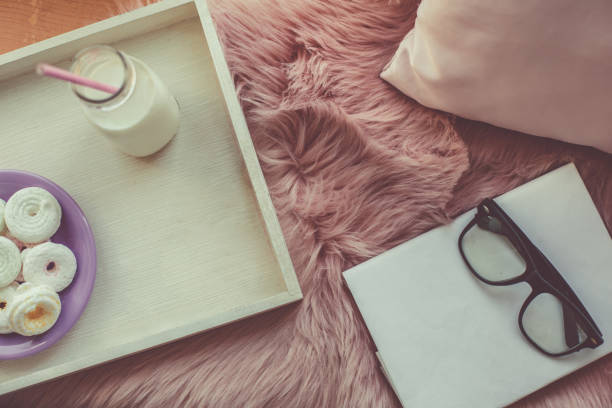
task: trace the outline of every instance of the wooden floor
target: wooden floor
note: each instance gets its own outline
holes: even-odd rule
[[[0,5],[0,54],[16,49],[77,28],[133,9],[144,5],[156,2],[158,0],[1,0]]]

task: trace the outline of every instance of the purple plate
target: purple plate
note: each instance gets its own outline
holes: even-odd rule
[[[84,214],[76,202],[60,187],[49,180],[35,174],[13,170],[0,170],[0,198],[6,201],[14,193],[18,190],[27,187],[41,187],[50,192],[57,200],[62,208],[62,218],[60,227],[51,240],[65,245],[73,251],[77,260],[77,270],[73,282],[59,294],[62,304],[61,313],[55,325],[49,331],[37,336],[27,337],[16,334],[0,334],[0,360],[16,359],[32,355],[46,349],[54,344],[69,331],[79,318],[87,305],[94,285],[97,265],[95,244],[93,234]]]

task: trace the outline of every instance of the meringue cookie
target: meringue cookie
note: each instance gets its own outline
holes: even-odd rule
[[[20,251],[23,251],[29,248],[31,248],[37,245],[39,245],[39,243],[26,243],[20,240],[11,234],[10,231],[6,230],[2,235],[4,236],[13,242],[17,246]],[[49,241],[45,241],[43,242],[47,242]]]
[[[24,336],[31,336],[43,333],[50,329],[56,323],[61,311],[61,304],[59,296],[49,287],[45,285],[36,285],[29,283],[24,283],[17,288],[13,297],[11,305],[8,311],[8,317],[10,328],[15,332]]]
[[[0,199],[0,231],[3,231],[5,227],[4,216],[4,211],[6,203],[4,200]]]
[[[21,255],[16,245],[8,239],[4,237],[0,237],[0,288],[10,285],[15,279],[21,270]]]
[[[47,242],[26,250],[23,252],[23,277],[25,281],[30,283],[47,285],[57,292],[59,292],[66,288],[72,281],[76,272],[77,266],[76,258],[71,250],[67,247],[61,244]]]
[[[5,334],[12,333],[9,322],[8,317],[9,313],[8,312],[9,310],[18,285],[17,283],[14,283],[4,288],[0,288],[0,334]]]
[[[56,232],[60,225],[62,211],[60,206],[56,199],[50,193],[43,189],[38,187],[29,187],[20,190],[13,194],[7,201],[4,211],[4,218],[7,227],[12,235],[25,243],[36,243],[44,241],[50,238]]]
[[[18,286],[17,286],[15,294],[22,294],[28,290],[34,287],[35,285],[31,283],[24,283]]]

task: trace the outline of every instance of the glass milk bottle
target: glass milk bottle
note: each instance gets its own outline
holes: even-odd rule
[[[93,46],[80,51],[74,58],[71,71],[75,74],[114,86],[119,89],[112,94],[78,85],[72,84],[72,90],[79,99],[85,116],[91,123],[102,131],[107,138],[118,150],[133,156],[146,156],[156,152],[166,145],[178,131],[179,123],[179,109],[176,101],[159,77],[143,62],[109,46]]]

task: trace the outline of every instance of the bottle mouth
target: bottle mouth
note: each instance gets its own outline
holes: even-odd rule
[[[80,85],[72,83],[71,85],[72,90],[77,97],[86,102],[97,105],[103,104],[112,100],[124,91],[127,85],[129,68],[127,60],[124,54],[118,50],[112,47],[104,45],[95,45],[81,50],[74,56],[70,71],[75,74],[88,77],[90,68],[102,62],[106,62],[110,59],[117,59],[123,68],[123,74],[121,82],[116,92],[97,98],[86,95],[82,92],[90,89]]]

